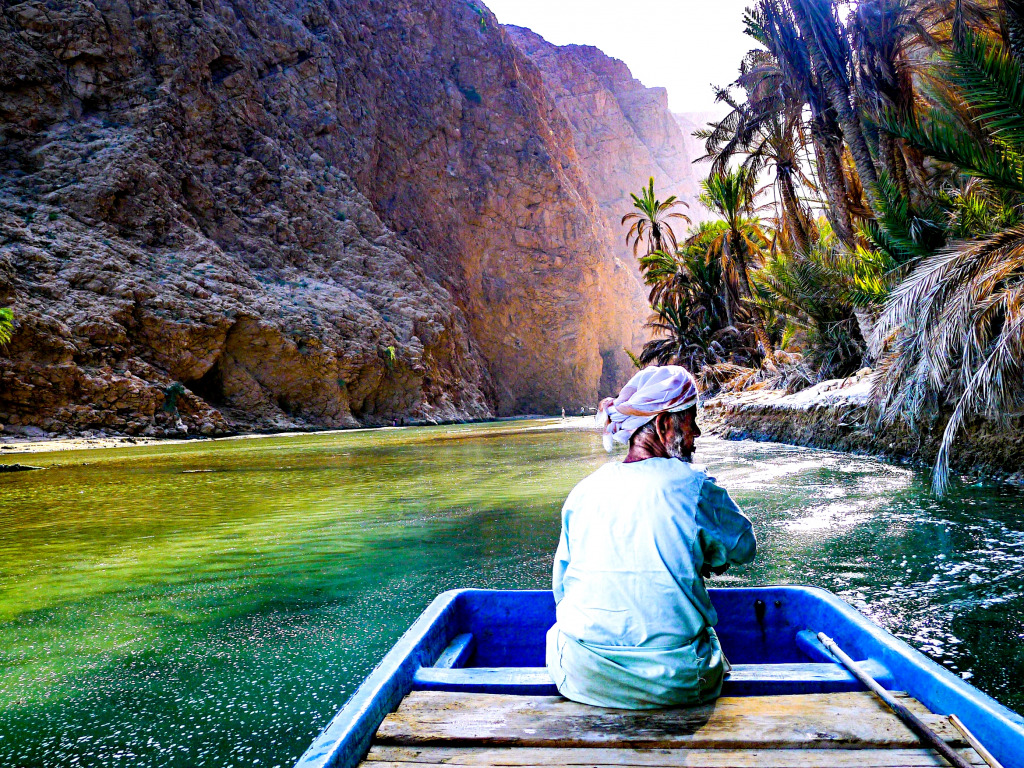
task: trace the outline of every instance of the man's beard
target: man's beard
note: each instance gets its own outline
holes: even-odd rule
[[[665,450],[669,457],[686,462],[692,462],[692,449],[685,448],[685,436],[681,434],[674,434],[668,443],[664,443]]]

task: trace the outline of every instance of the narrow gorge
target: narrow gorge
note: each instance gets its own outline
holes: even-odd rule
[[[408,421],[458,420],[586,407],[628,377],[631,364],[624,350],[643,343],[647,296],[617,226],[631,192],[655,174],[658,184],[693,203],[697,188],[684,141],[662,89],[645,89],[621,63],[592,48],[552,46],[527,30],[502,27],[482,5],[464,0],[316,2],[110,0],[69,4],[39,1],[4,4],[0,23],[0,305],[14,308],[17,330],[0,358],[0,419],[8,433],[107,431],[150,435],[344,427]]]

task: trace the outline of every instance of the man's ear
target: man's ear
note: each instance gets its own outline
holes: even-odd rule
[[[655,418],[655,425],[656,433],[660,441],[664,444],[666,444],[672,415],[666,412],[661,412]]]

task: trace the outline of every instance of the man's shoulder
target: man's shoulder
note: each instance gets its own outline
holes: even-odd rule
[[[585,497],[602,496],[627,487],[634,493],[670,488],[680,490],[684,487],[696,493],[709,478],[705,467],[674,459],[651,458],[641,461],[628,463],[613,461],[602,466],[576,484],[566,500],[566,506]]]
[[[706,466],[676,459],[649,459],[642,463],[649,464],[648,468],[651,474],[664,476],[666,480],[684,480],[694,482],[701,482],[708,479]]]
[[[622,464],[615,461],[609,461],[581,480],[575,485],[570,495],[587,491],[592,488],[599,487],[615,482],[615,478]]]

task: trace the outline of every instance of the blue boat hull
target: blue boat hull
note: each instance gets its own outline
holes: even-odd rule
[[[734,666],[734,673],[727,682],[722,695],[768,695],[863,690],[813,638],[819,630],[828,634],[885,687],[906,691],[935,713],[956,714],[1006,768],[1024,767],[1024,719],[883,630],[831,593],[817,588],[790,586],[709,590],[720,619],[716,627],[725,653]],[[297,763],[295,768],[352,768],[363,758],[381,721],[413,688],[525,694],[555,693],[543,669],[545,634],[556,618],[551,591],[468,590],[449,591],[437,597],[350,699]]]

